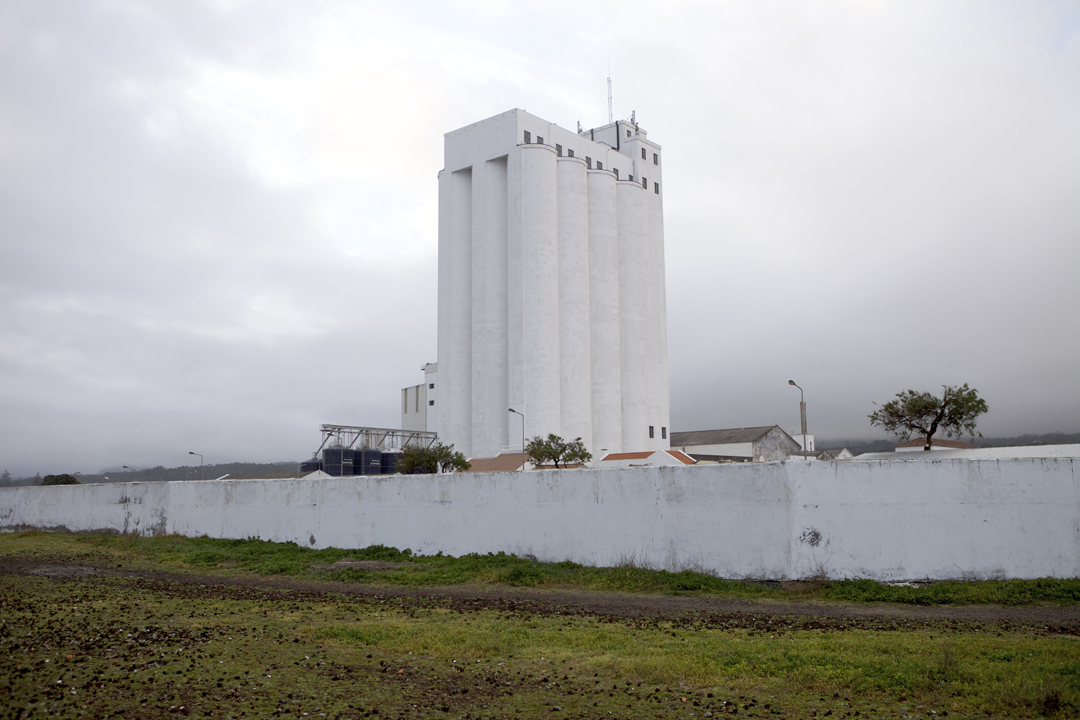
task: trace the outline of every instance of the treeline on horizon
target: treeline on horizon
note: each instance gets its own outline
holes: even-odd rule
[[[198,465],[167,468],[161,466],[116,472],[105,470],[91,474],[70,472],[82,484],[128,482],[162,482],[206,479],[212,480],[227,474],[231,477],[249,477],[253,476],[266,477],[296,477],[299,463],[286,461],[273,463],[242,462],[209,464],[202,467]],[[18,486],[39,485],[42,478],[39,472],[38,476],[21,478],[0,479],[0,485]]]
[[[199,480],[203,477],[207,480],[213,480],[227,474],[231,477],[296,477],[299,463],[286,461],[273,463],[244,462],[208,464],[203,467],[186,465],[173,468],[157,467],[117,472],[103,471],[92,474],[71,472],[81,483],[152,482]],[[1071,444],[1080,443],[1080,433],[1049,433],[1045,434],[1028,434],[1012,437],[990,438],[963,438],[962,441],[982,447],[1006,447],[1015,446]],[[830,441],[818,440],[817,445],[819,449],[838,450],[845,447],[855,455],[871,452],[891,452],[898,442],[894,439],[875,440]],[[0,480],[0,486],[26,486],[39,485],[42,479],[41,473],[31,477],[13,478],[4,470]]]
[[[1046,434],[1026,434],[1018,436],[993,438],[985,437],[956,438],[961,441],[981,447],[1005,447],[1039,445],[1080,444],[1080,433],[1048,433]],[[855,455],[871,452],[891,452],[899,442],[895,437],[877,440],[826,441],[820,440],[816,443],[818,449],[835,450],[846,448]]]

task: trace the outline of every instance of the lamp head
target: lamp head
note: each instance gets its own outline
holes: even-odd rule
[[[795,386],[796,385],[794,381],[793,380],[789,380],[789,385]]]

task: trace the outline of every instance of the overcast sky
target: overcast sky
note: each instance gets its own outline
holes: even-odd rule
[[[317,448],[321,422],[398,427],[401,387],[421,382],[420,366],[436,359],[437,179],[444,133],[517,106],[567,128],[604,125],[609,62],[616,118],[631,114],[665,150],[665,204],[672,428],[682,430],[777,424],[798,430],[798,383],[806,390],[810,430],[820,439],[881,437],[866,416],[898,391],[968,382],[988,401],[984,435],[1080,431],[1080,5],[1076,2],[545,2],[163,2],[8,0],[0,5],[0,468],[19,475],[189,463],[189,449],[211,462],[301,460]]]

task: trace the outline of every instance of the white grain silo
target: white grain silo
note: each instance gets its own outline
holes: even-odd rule
[[[488,457],[521,448],[521,417],[507,412],[510,407],[524,414],[526,437],[555,433],[569,440],[580,437],[593,453],[667,449],[669,420],[661,167],[659,149],[633,121],[618,121],[597,129],[574,133],[516,109],[446,134],[444,168],[439,175],[439,316],[438,321],[439,437],[470,457]]]

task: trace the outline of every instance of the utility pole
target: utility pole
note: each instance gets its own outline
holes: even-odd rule
[[[200,457],[200,470],[201,480],[205,480],[204,467],[204,460],[201,454],[189,451],[189,455],[196,455]]]
[[[509,413],[517,414],[521,417],[522,427],[522,432],[521,459],[522,463],[520,469],[523,473],[525,466],[525,415],[509,407]]]
[[[796,386],[800,391],[800,408],[801,424],[802,444],[803,456],[806,457],[807,450],[807,432],[806,405],[804,399],[803,389],[792,380],[789,380],[789,385]]]

